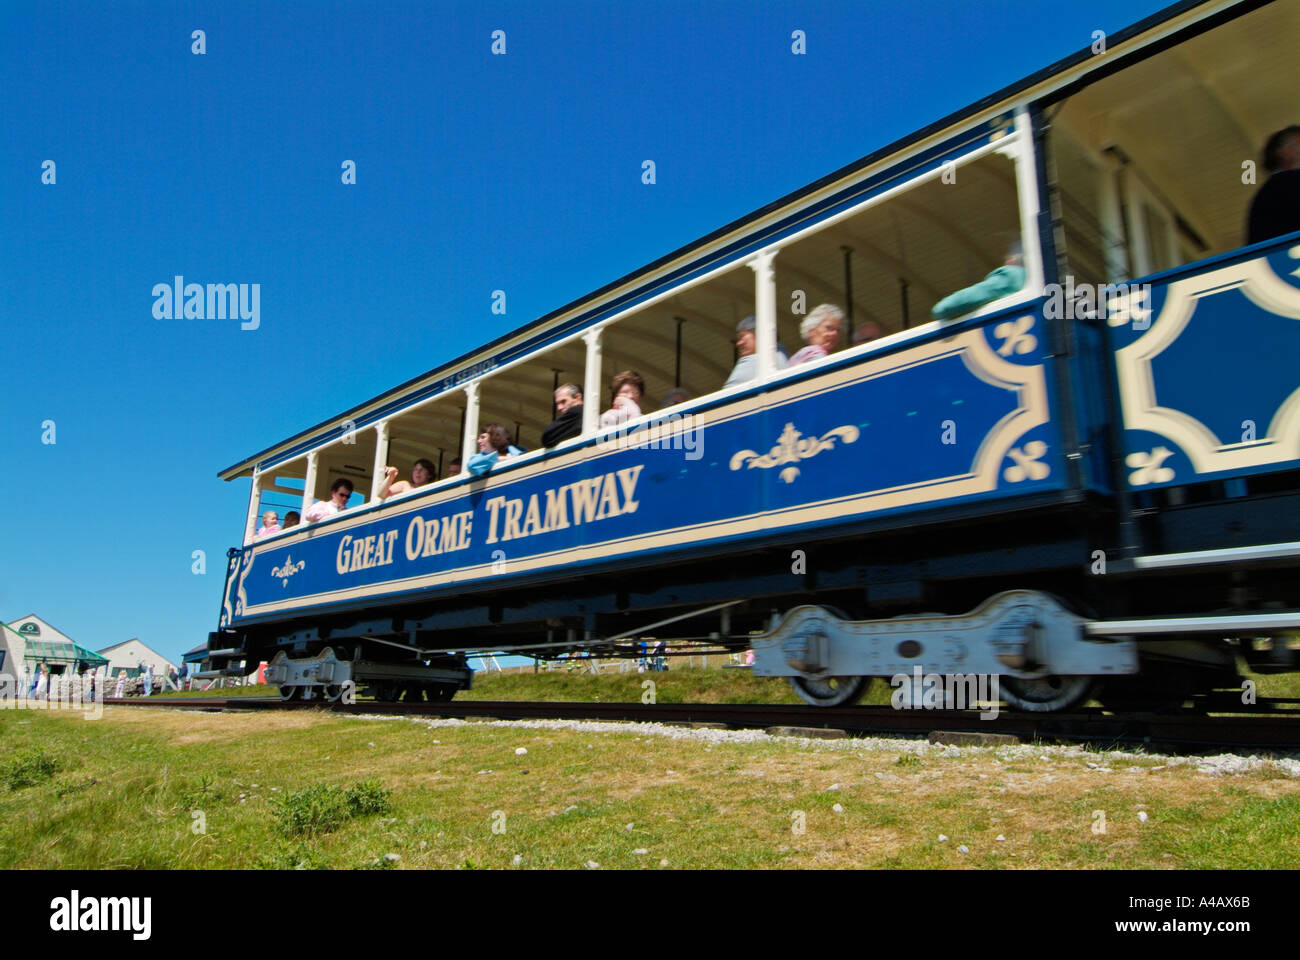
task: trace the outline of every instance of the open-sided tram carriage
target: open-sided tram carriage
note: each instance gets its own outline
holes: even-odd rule
[[[1021,709],[1063,709],[1095,689],[1111,706],[1154,707],[1237,682],[1240,666],[1279,671],[1300,667],[1288,639],[1300,621],[1300,233],[1241,247],[1244,215],[1258,186],[1248,175],[1266,134],[1294,121],[1300,6],[1279,2],[1184,2],[977,103],[505,337],[232,465],[219,476],[253,480],[244,541],[231,551],[218,628],[210,637],[209,670],[238,672],[263,659],[284,697],[338,698],[353,684],[384,697],[448,698],[470,682],[469,653],[637,655],[646,639],[755,652],[754,673],[789,678],[806,701],[830,706],[855,701],[869,678],[908,674],[998,674],[1004,699]],[[376,496],[384,464],[470,456],[481,424],[504,423],[527,451],[480,477],[456,475],[381,502]],[[793,353],[803,313],[822,301],[844,307],[851,328],[871,320],[886,334],[798,367],[777,370],[777,344]],[[1008,236],[1022,245],[1025,286],[955,320],[930,321],[930,306],[1002,264]],[[254,541],[255,523],[264,503],[323,499],[333,478],[350,477],[358,492],[342,514]],[[651,400],[679,387],[691,397],[614,429],[599,428],[608,377],[627,367],[641,371]],[[540,444],[555,386],[569,380],[587,387],[583,433],[547,451]],[[755,315],[758,378],[725,390],[737,320]]]

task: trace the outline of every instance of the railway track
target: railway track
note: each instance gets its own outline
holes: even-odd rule
[[[1144,714],[1112,715],[1096,709],[1051,715],[1002,712],[994,719],[983,719],[973,711],[896,710],[889,707],[857,707],[831,710],[797,705],[675,704],[503,701],[466,701],[446,703],[414,703],[361,700],[348,704],[285,702],[275,698],[107,699],[105,705],[199,710],[208,712],[321,709],[348,714],[386,714],[468,719],[548,719],[670,723],[737,729],[767,729],[775,733],[823,737],[856,736],[927,737],[937,742],[975,745],[1034,741],[1086,744],[1096,747],[1137,747],[1175,753],[1246,750],[1285,753],[1300,751],[1300,715],[1256,714],[1224,717],[1195,714],[1148,715]]]

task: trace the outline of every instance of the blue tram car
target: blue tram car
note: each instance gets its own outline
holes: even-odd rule
[[[231,553],[209,668],[241,673],[262,659],[283,696],[334,699],[356,684],[381,697],[448,698],[471,681],[466,657],[483,652],[633,656],[649,640],[755,652],[754,673],[787,678],[810,704],[851,704],[873,678],[915,673],[997,675],[1003,699],[1018,709],[1060,710],[1094,693],[1114,708],[1150,708],[1239,683],[1239,670],[1294,671],[1300,611],[1300,232],[1242,245],[1247,210],[1268,173],[1256,167],[1264,136],[1292,122],[1300,9],[1295,3],[1184,2],[979,102],[504,337],[233,465],[219,475],[253,481],[244,539]],[[355,490],[329,517],[257,537],[257,516],[277,496],[300,500],[303,516],[343,477]],[[498,459],[483,474],[451,473],[453,457],[468,464],[492,423],[526,451]],[[548,448],[541,439],[569,385],[582,390],[571,436]],[[384,468],[436,455],[435,480],[393,493]],[[604,384],[624,369],[640,373],[639,405],[616,415]],[[816,303],[838,307],[837,323],[808,325]],[[820,348],[809,362],[784,363],[806,337]]]

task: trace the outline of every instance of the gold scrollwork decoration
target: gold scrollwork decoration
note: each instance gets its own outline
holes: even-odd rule
[[[730,460],[730,469],[735,472],[743,467],[768,469],[781,466],[780,478],[786,483],[792,483],[801,473],[795,464],[816,456],[820,453],[834,448],[837,439],[846,444],[856,442],[861,432],[854,425],[841,425],[829,430],[820,437],[811,436],[806,437],[788,421],[778,440],[768,453],[763,454],[747,449],[736,452]]]
[[[286,556],[284,564],[279,567],[272,568],[271,575],[282,580],[282,586],[287,586],[288,580],[298,572],[305,568],[305,561],[293,562],[291,556]]]

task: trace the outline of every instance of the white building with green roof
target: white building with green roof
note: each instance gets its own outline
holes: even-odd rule
[[[6,624],[0,623],[0,677],[6,681],[6,689],[17,689],[28,683],[39,665],[46,664],[53,676],[83,675],[92,670],[102,680],[110,663],[109,659],[82,646],[37,616],[32,614]]]

